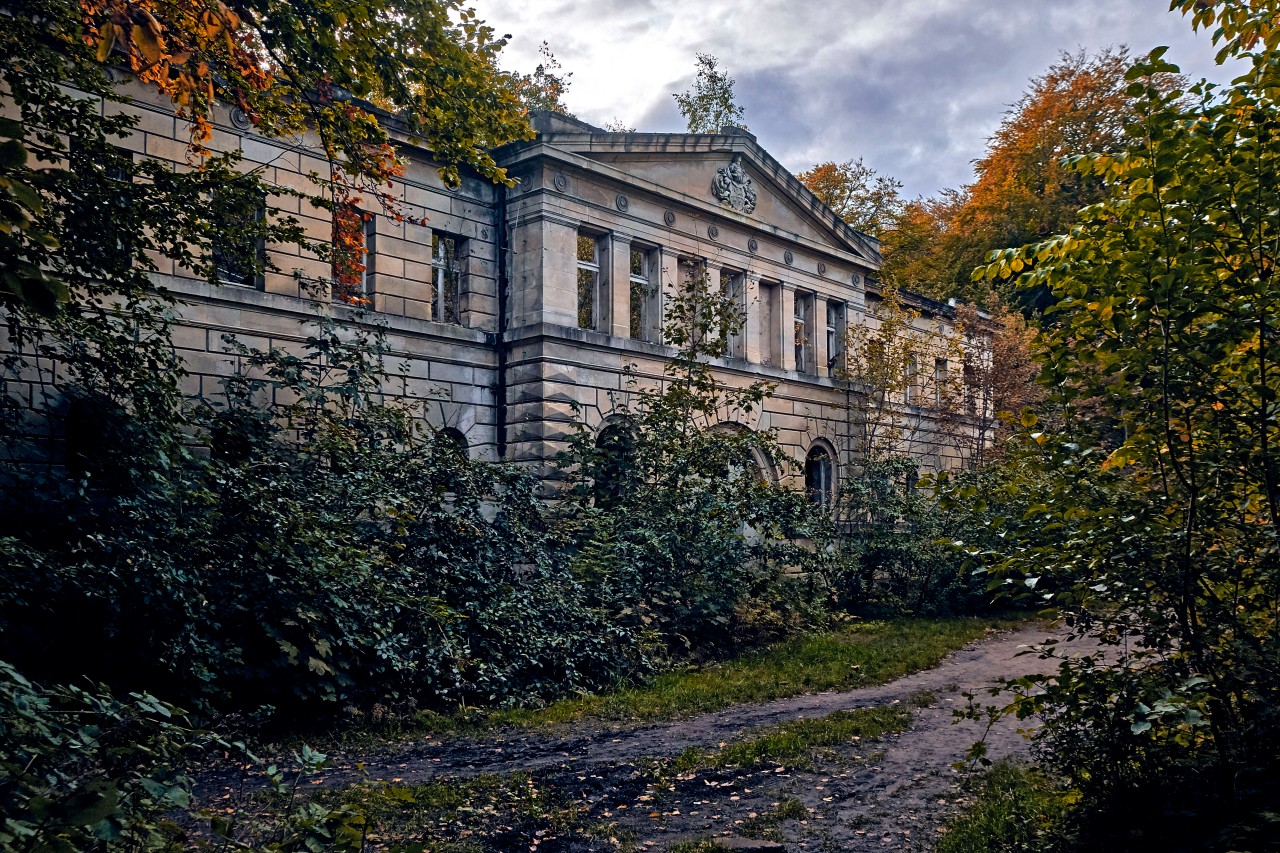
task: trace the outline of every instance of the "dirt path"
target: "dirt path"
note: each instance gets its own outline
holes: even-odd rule
[[[804,696],[752,706],[742,706],[678,722],[641,727],[594,727],[555,736],[540,732],[507,732],[480,740],[454,739],[407,743],[388,755],[340,757],[339,766],[362,760],[364,772],[332,771],[321,784],[342,784],[363,779],[407,783],[439,778],[520,770],[533,772],[540,782],[580,802],[589,821],[616,824],[621,835],[633,835],[640,849],[664,850],[676,842],[700,837],[750,834],[774,837],[792,851],[927,850],[942,820],[960,798],[958,773],[951,767],[982,734],[983,725],[970,721],[954,724],[952,710],[965,704],[961,692],[981,692],[999,679],[1044,671],[1053,665],[1020,653],[1049,636],[1039,627],[989,637],[949,656],[940,666],[881,686]],[[713,749],[756,728],[842,710],[915,701],[931,694],[932,704],[917,711],[910,729],[877,743],[851,744],[822,767],[803,771],[774,767],[706,771],[655,784],[654,759],[672,758],[691,746]],[[986,738],[992,758],[1027,752],[1028,746],[1015,721],[1003,721]],[[761,820],[779,803],[792,798],[804,803],[808,817],[769,824]],[[616,849],[612,843],[575,841],[557,849],[578,851]]]

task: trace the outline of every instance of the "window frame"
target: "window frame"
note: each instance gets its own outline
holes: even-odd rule
[[[846,325],[847,309],[846,303],[841,300],[833,299],[826,299],[827,368],[829,372],[835,368],[842,358],[844,349],[844,330]]]
[[[825,445],[816,443],[806,454],[804,466],[805,492],[808,499],[825,510],[830,510],[835,504],[835,469],[834,458]],[[815,478],[811,476],[815,471],[820,475]]]
[[[904,386],[903,393],[905,405],[915,405],[919,402],[918,398],[923,394],[918,386],[919,378],[919,370],[918,357],[914,354],[910,354],[907,359],[904,369]]]
[[[633,243],[629,245],[628,266],[628,293],[629,337],[634,340],[650,340],[650,316],[652,312],[651,302],[654,292],[654,283],[652,274],[657,253],[656,247]],[[641,273],[634,272],[634,263],[639,256],[641,267]]]
[[[576,234],[576,248],[575,252],[576,264],[576,327],[585,330],[596,330],[600,322],[600,296],[602,288],[603,255],[602,244],[604,235],[579,228]],[[592,249],[592,258],[583,258],[583,248],[588,242]],[[584,273],[588,274],[590,279],[589,284],[584,288]],[[589,293],[590,305],[584,305],[584,297]],[[584,317],[584,306],[588,315]]]
[[[795,335],[794,344],[795,370],[800,373],[811,374],[816,373],[816,367],[813,363],[813,342],[814,306],[817,298],[813,292],[796,289],[793,298],[793,315],[792,322]]]
[[[462,276],[461,261],[464,251],[465,239],[455,234],[433,230],[431,234],[430,256],[431,260],[431,304],[433,321],[451,325],[462,325]],[[452,254],[441,254],[446,245],[452,245]],[[446,310],[451,302],[453,310],[451,314]],[[451,294],[452,300],[445,300]]]
[[[745,358],[745,309],[746,275],[745,271],[722,267],[720,270],[719,293],[722,299],[727,297],[731,300],[735,310],[738,314],[736,325],[738,329],[730,334],[727,329],[721,330],[725,349],[725,356],[729,358]]]
[[[211,242],[209,250],[215,278],[219,285],[227,285],[262,290],[265,284],[266,252],[266,242],[264,237],[260,235],[255,240],[251,250],[253,261],[253,269],[236,275],[238,271],[220,266],[218,260],[219,250],[217,242]],[[266,221],[267,211],[267,198],[265,193],[259,193],[253,211],[252,218],[255,225]],[[229,276],[224,276],[223,271],[234,274]]]

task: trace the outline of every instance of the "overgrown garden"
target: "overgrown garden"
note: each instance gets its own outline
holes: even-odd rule
[[[1172,3],[1250,67],[1230,88],[1188,83],[1155,52],[1132,64],[1124,53],[1063,59],[1004,127],[967,197],[906,205],[860,164],[825,164],[803,177],[845,216],[868,215],[889,249],[884,283],[974,299],[997,313],[996,360],[978,380],[994,403],[979,439],[985,466],[918,485],[893,401],[916,357],[947,342],[919,339],[889,294],[881,334],[853,330],[844,381],[857,386],[867,460],[829,508],[752,474],[759,458],[785,465],[771,434],[716,429],[723,411],[757,408],[771,388],[723,389],[710,370],[741,318],[705,281],[688,281],[666,316],[667,340],[677,351],[660,388],[637,388],[599,436],[584,427],[561,458],[556,502],[527,470],[469,459],[396,389],[376,317],[317,314],[303,352],[253,349],[230,339],[243,368],[214,396],[186,401],[170,336],[171,306],[148,275],[159,257],[211,276],[212,208],[278,188],[201,148],[214,99],[238,103],[264,133],[316,129],[335,165],[304,199],[335,212],[397,173],[386,130],[342,92],[400,113],[456,181],[460,165],[505,182],[486,150],[529,133],[517,94],[537,82],[498,71],[499,39],[456,4],[388,0],[335,11],[270,0],[241,5],[42,1],[0,19],[0,70],[15,117],[0,119],[0,296],[9,348],[1,399],[0,599],[0,845],[8,849],[166,849],[188,840],[189,769],[213,751],[255,760],[240,739],[251,732],[480,708],[512,710],[646,680],[688,662],[719,659],[860,615],[968,613],[1002,599],[1059,615],[1109,648],[1014,685],[1022,694],[1005,712],[1040,719],[1045,776],[1001,768],[986,784],[996,798],[1022,787],[1036,805],[990,816],[973,843],[1024,849],[1259,849],[1280,837],[1280,669],[1276,313],[1279,6],[1269,0]],[[170,96],[190,121],[199,170],[122,159],[111,145],[131,124],[95,107],[118,97],[109,66],[124,67]],[[310,804],[252,841],[271,850],[356,846],[362,814]],[[1085,131],[1033,166],[1026,131],[1050,96],[1087,91]],[[313,249],[332,259],[341,286],[362,248],[354,228]],[[306,242],[293,220],[275,217],[243,224],[261,240]],[[994,254],[967,280],[975,252],[1029,240]],[[204,821],[204,838],[235,835],[225,822]],[[35,376],[38,400],[8,393]],[[1025,190],[998,201],[993,186]],[[1045,392],[1026,390],[1034,368]]]

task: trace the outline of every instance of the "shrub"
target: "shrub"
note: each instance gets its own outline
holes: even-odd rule
[[[531,477],[511,467],[468,460],[411,408],[379,401],[387,379],[381,368],[382,339],[378,329],[364,328],[347,341],[329,320],[319,322],[304,355],[239,349],[245,363],[266,378],[229,380],[225,402],[188,411],[156,408],[149,421],[92,390],[79,391],[69,413],[91,411],[108,434],[157,433],[166,439],[98,442],[75,463],[23,480],[6,501],[3,527],[11,536],[3,577],[12,593],[0,607],[4,652],[52,679],[71,680],[87,672],[129,689],[163,683],[174,697],[221,709],[324,701],[438,706],[462,702],[509,703],[602,685],[618,677],[629,637],[597,616],[558,555]],[[267,382],[297,401],[285,408],[268,405]],[[185,429],[208,450],[195,454],[180,440]]]
[[[184,833],[169,815],[189,805],[191,781],[180,768],[209,744],[210,738],[188,727],[184,712],[147,694],[133,694],[127,699],[114,698],[104,687],[86,689],[72,686],[36,687],[6,662],[0,661],[0,764],[5,782],[0,787],[0,851],[52,850],[81,851],[115,848],[145,851],[178,849]]]

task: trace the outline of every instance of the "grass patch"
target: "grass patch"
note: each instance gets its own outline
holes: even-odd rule
[[[680,842],[668,848],[668,853],[729,853],[730,849],[713,839],[707,838],[695,840]]]
[[[1013,853],[1050,850],[1055,827],[1059,826],[1069,807],[1066,797],[1037,769],[1026,764],[1006,759],[996,762],[978,778],[974,802],[947,825],[935,848],[935,853],[986,853],[992,849]]]
[[[717,752],[693,748],[682,753],[665,770],[675,774],[684,774],[703,769],[727,766],[745,767],[768,762],[784,766],[810,765],[815,753],[861,739],[876,740],[887,734],[904,730],[911,720],[911,712],[900,706],[881,706],[847,711],[838,711],[819,719],[790,721],[761,730],[757,735],[727,744]]]
[[[778,841],[782,840],[776,828],[782,823],[789,820],[805,820],[808,816],[808,812],[802,801],[793,797],[787,797],[767,811],[745,821],[740,828],[741,835],[750,838],[768,838]]]
[[[488,722],[493,725],[537,726],[570,723],[587,717],[604,720],[662,721],[716,711],[738,704],[762,702],[825,690],[844,690],[883,683],[936,665],[949,653],[981,637],[993,628],[1007,628],[1021,624],[1013,620],[985,620],[974,618],[910,619],[855,623],[837,631],[800,637],[723,664],[662,675],[645,685],[620,689],[609,693],[564,700],[541,709],[519,709],[491,714]]]
[[[517,850],[562,838],[581,839],[610,834],[611,828],[587,825],[579,806],[556,792],[547,790],[526,773],[516,773],[416,784],[361,784],[338,789],[320,789],[287,795],[273,794],[260,798],[252,838],[237,839],[257,843],[283,837],[314,839],[321,847],[299,846],[295,849],[330,849],[325,839],[340,839],[344,832],[359,843],[358,849],[430,850],[436,853],[481,853],[488,850]]]

